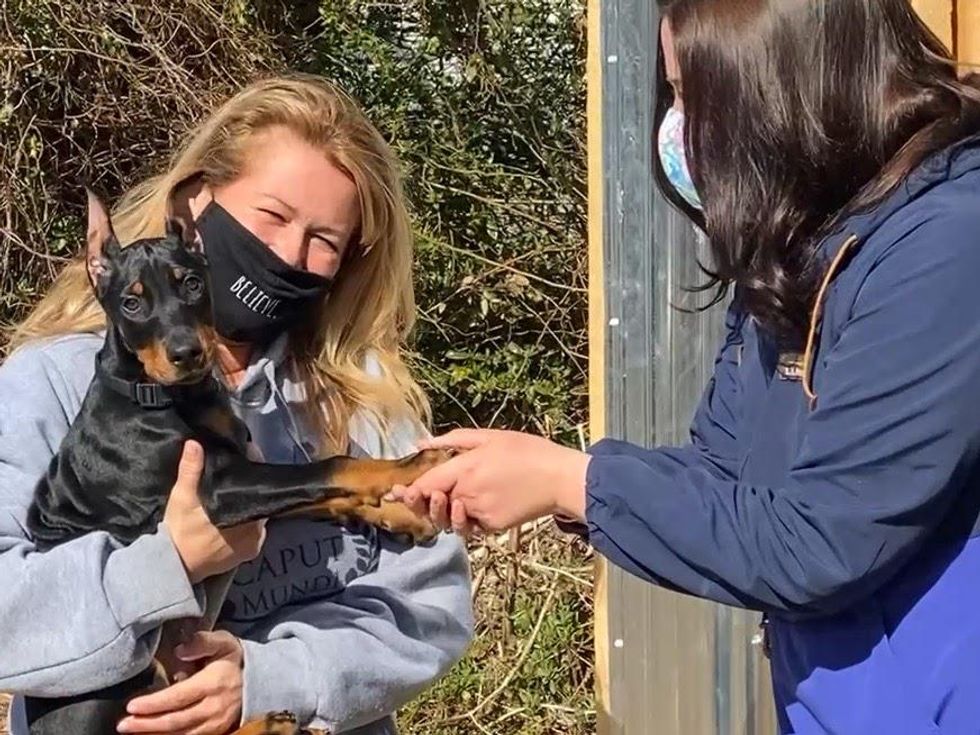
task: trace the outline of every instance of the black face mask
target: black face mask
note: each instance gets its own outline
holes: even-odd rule
[[[265,343],[309,317],[329,292],[333,280],[291,266],[283,261],[266,245],[213,200],[196,220],[208,262],[212,291],[211,295],[216,331],[225,338],[236,342]]]

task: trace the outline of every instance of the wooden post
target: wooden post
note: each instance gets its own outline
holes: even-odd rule
[[[955,53],[956,40],[953,34],[953,0],[912,0],[912,5],[922,18],[950,50]],[[975,0],[967,0],[970,2]]]
[[[912,0],[912,5],[922,18],[963,64],[980,66],[980,0]]]
[[[980,0],[959,0],[956,16],[957,44],[958,59],[966,65],[977,67],[971,71],[980,71]]]
[[[601,18],[601,0],[587,0],[587,51],[586,82],[588,219],[589,317],[589,439],[593,443],[604,436],[606,427],[605,396],[605,379],[604,222],[603,211],[605,206],[603,168]],[[606,674],[609,670],[607,608],[605,604],[607,571],[605,560],[597,556],[595,572],[594,639],[595,650],[596,692],[599,735],[608,735],[609,694]]]

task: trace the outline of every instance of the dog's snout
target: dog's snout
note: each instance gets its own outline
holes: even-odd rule
[[[167,351],[168,358],[173,365],[179,368],[194,368],[201,364],[204,353],[204,349],[199,341],[195,340],[168,346]]]

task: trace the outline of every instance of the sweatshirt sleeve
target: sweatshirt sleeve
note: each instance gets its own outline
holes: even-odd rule
[[[726,603],[799,615],[833,613],[875,590],[909,559],[936,528],[975,472],[980,442],[980,291],[975,284],[980,262],[980,216],[975,212],[936,215],[912,228],[886,249],[865,281],[838,342],[821,359],[817,405],[807,414],[798,451],[783,487],[763,487],[741,483],[713,471],[682,449],[636,449],[610,454],[597,445],[587,473],[587,516],[592,544],[610,560],[638,576]]]
[[[16,352],[0,367],[0,585],[0,640],[4,641],[0,658],[0,690],[36,696],[70,695],[122,681],[147,666],[157,645],[159,625],[167,619],[200,615],[203,610],[164,527],[122,549],[105,533],[91,533],[42,553],[36,552],[26,529],[27,511],[37,482],[64,438],[90,379],[94,348],[79,350],[67,343],[48,348],[26,347]]]
[[[442,677],[463,655],[473,636],[470,572],[465,546],[456,535],[442,534],[429,544],[407,547],[383,532],[377,569],[356,579],[337,595],[298,606],[287,607],[266,618],[242,642],[244,653],[243,723],[261,717],[270,711],[290,710],[303,722],[335,734],[363,726],[392,714]],[[390,430],[383,448],[376,433],[363,431],[358,440],[376,456],[400,457],[410,453],[422,433],[413,425]]]

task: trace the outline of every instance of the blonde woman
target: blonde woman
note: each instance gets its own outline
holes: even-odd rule
[[[473,632],[465,548],[450,535],[430,545],[406,548],[382,532],[303,519],[282,520],[220,532],[209,523],[195,496],[201,450],[190,444],[159,530],[122,549],[103,533],[91,533],[41,555],[23,529],[33,486],[56,451],[93,375],[104,320],[80,261],[67,266],[47,295],[13,334],[14,351],[0,370],[0,665],[0,690],[43,697],[68,695],[118,683],[147,666],[165,620],[201,614],[206,601],[192,580],[239,566],[216,632],[198,635],[180,654],[199,663],[199,673],[162,691],[132,701],[118,731],[220,735],[269,711],[289,709],[307,726],[373,735],[395,733],[392,713],[442,675],[462,654]],[[413,322],[412,241],[395,159],[381,137],[347,96],[317,77],[293,77],[264,80],[241,91],[190,133],[164,173],[139,185],[122,197],[112,219],[121,242],[161,235],[167,206],[183,209],[193,217],[211,268],[221,376],[265,461],[296,464],[336,451],[390,458],[408,454],[425,432],[427,401],[401,360],[400,349]],[[244,281],[280,303],[276,310],[255,307],[269,300],[245,298]],[[12,735],[27,735],[20,699],[14,699]]]

